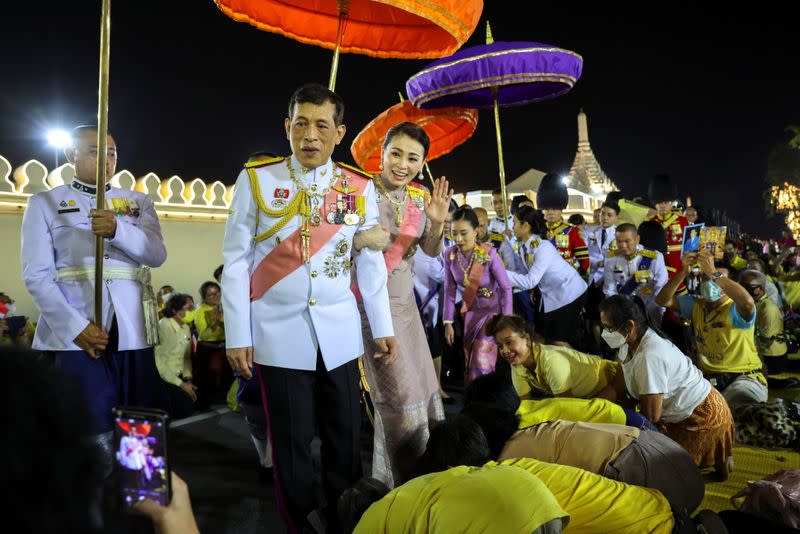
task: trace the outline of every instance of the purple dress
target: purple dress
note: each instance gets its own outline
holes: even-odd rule
[[[470,383],[474,378],[494,371],[497,357],[497,347],[493,338],[484,332],[484,324],[497,313],[512,314],[512,291],[503,262],[494,249],[489,248],[489,261],[485,264],[478,291],[471,308],[464,317],[465,384]],[[464,289],[465,268],[468,264],[474,251],[469,251],[466,256],[462,255],[456,245],[445,250],[445,268],[443,321],[453,321],[455,312],[455,299],[457,286]],[[479,264],[475,263],[470,271]]]

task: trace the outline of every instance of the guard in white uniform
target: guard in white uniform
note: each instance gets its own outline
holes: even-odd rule
[[[585,316],[588,320],[599,322],[599,305],[604,297],[603,291],[604,279],[604,264],[608,252],[616,250],[615,234],[617,217],[619,212],[619,206],[613,203],[605,203],[600,209],[600,224],[591,227],[587,227],[586,238],[590,264],[590,274]]]
[[[574,347],[578,347],[580,342],[579,320],[585,299],[587,287],[586,283],[573,267],[564,260],[551,242],[542,239],[539,232],[546,232],[546,226],[541,212],[525,205],[518,210],[514,230],[518,242],[518,253],[514,267],[508,266],[508,278],[514,288],[527,289],[538,288],[541,295],[539,311],[536,316],[536,329],[545,337],[552,340],[568,341]]]
[[[29,199],[22,226],[21,260],[24,281],[40,313],[32,348],[52,354],[56,365],[72,376],[83,393],[90,416],[90,429],[95,434],[106,433],[113,428],[111,409],[116,405],[167,408],[166,392],[157,370],[152,346],[158,342],[156,303],[150,281],[149,267],[158,267],[166,260],[166,253],[153,201],[147,194],[106,186],[106,206],[97,209],[94,181],[97,147],[97,129],[89,126],[75,128],[71,147],[66,151],[68,159],[75,165],[76,177],[73,182],[35,195]],[[105,235],[102,325],[94,325],[94,291],[95,235]],[[106,176],[112,176],[116,166],[116,145],[109,135]]]
[[[319,84],[307,84],[294,92],[285,124],[293,155],[261,164],[248,164],[237,180],[224,240],[223,306],[226,314],[225,328],[228,357],[234,370],[249,378],[254,360],[262,383],[269,431],[273,446],[279,508],[291,532],[309,530],[308,516],[315,508],[311,443],[317,426],[322,443],[322,462],[328,532],[338,532],[336,508],[339,495],[361,477],[359,383],[357,358],[364,352],[360,317],[350,278],[352,241],[356,232],[377,225],[378,216],[374,185],[369,176],[332,162],[330,156],[345,134],[342,98]],[[356,255],[358,285],[373,334],[387,362],[397,355],[386,284],[387,276],[383,253],[366,249]]]
[[[617,251],[612,251],[608,253],[605,265],[603,293],[607,296],[618,294],[637,295],[641,297],[645,304],[649,318],[655,325],[660,325],[664,309],[656,304],[655,298],[668,280],[668,276],[663,255],[658,251],[647,249],[640,245],[636,227],[631,224],[625,223],[617,227],[616,235]]]

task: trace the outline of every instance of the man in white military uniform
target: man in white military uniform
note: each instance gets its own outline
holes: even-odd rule
[[[148,267],[158,267],[166,260],[166,253],[153,200],[147,194],[106,186],[106,206],[96,206],[95,176],[97,153],[97,128],[84,125],[73,130],[71,147],[66,150],[67,159],[76,166],[74,182],[32,196],[23,218],[21,258],[24,281],[40,313],[32,348],[52,354],[56,365],[71,375],[82,392],[91,418],[89,427],[94,434],[107,433],[113,426],[111,409],[117,405],[166,408],[166,394],[156,367],[152,345],[157,344],[157,316]],[[105,241],[102,325],[94,325],[94,286],[95,236],[103,236]],[[115,174],[117,147],[109,134],[106,173],[106,179]]]
[[[664,309],[655,302],[655,297],[668,281],[668,276],[663,255],[658,251],[647,249],[640,245],[637,229],[633,224],[625,223],[616,227],[616,238],[617,250],[608,253],[604,269],[604,282],[603,291],[606,296],[618,294],[637,295],[641,297],[646,306],[648,315],[653,324],[660,325]]]
[[[223,292],[227,354],[233,368],[249,379],[253,360],[262,382],[274,458],[279,508],[291,531],[311,531],[308,516],[315,509],[311,444],[317,422],[322,443],[323,481],[327,503],[325,510],[328,532],[339,532],[336,510],[339,495],[361,477],[359,383],[357,359],[364,351],[359,313],[351,285],[350,271],[352,242],[355,233],[377,225],[378,216],[374,185],[368,176],[333,163],[329,157],[345,135],[342,98],[319,84],[307,84],[292,95],[285,127],[293,155],[263,164],[249,164],[238,177],[225,234]],[[365,249],[356,256],[358,285],[380,353],[374,355],[389,364],[397,352],[386,285],[387,275],[382,253]]]

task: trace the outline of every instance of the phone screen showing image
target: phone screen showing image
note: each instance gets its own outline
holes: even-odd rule
[[[129,507],[142,499],[148,498],[163,506],[167,506],[171,498],[170,475],[167,459],[167,445],[166,441],[168,420],[164,412],[117,408],[114,412],[114,437],[116,461],[120,477],[120,489],[123,502]]]

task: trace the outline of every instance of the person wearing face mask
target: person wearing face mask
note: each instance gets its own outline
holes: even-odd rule
[[[745,269],[747,265],[747,261],[739,255],[739,250],[733,241],[727,240],[724,245],[724,253],[723,257],[724,261],[737,271]]]
[[[724,396],[731,408],[735,410],[737,406],[766,401],[768,393],[766,379],[762,372],[762,363],[756,350],[754,338],[756,311],[754,299],[743,287],[728,277],[728,269],[720,265],[716,267],[713,256],[707,249],[695,254],[686,254],[681,271],[666,284],[656,298],[658,304],[677,311],[685,319],[690,319],[697,348],[697,358],[698,366],[709,380]],[[702,281],[699,287],[700,298],[688,295],[676,296],[677,288],[695,264],[699,264]]]
[[[475,377],[494,372],[497,359],[497,347],[493,338],[485,332],[484,327],[487,321],[497,313],[509,314],[512,310],[512,292],[505,267],[492,246],[487,244],[476,244],[476,231],[478,220],[471,208],[461,206],[452,215],[452,236],[456,244],[445,251],[445,269],[443,321],[445,330],[445,340],[451,347],[455,340],[454,322],[456,293],[459,288],[463,291],[460,312],[464,319],[463,343],[465,362],[465,384],[469,384]]]
[[[755,258],[748,261],[748,269],[757,271],[765,275],[765,291],[767,296],[775,305],[780,310],[786,306],[782,296],[781,291],[776,284],[770,277],[766,262],[760,258]]]
[[[610,347],[619,350],[618,357],[622,370],[612,387],[617,398],[621,398],[628,394],[638,401],[641,413],[657,425],[661,431],[686,449],[698,467],[714,467],[720,477],[726,480],[733,464],[734,425],[730,409],[722,396],[683,353],[649,322],[642,299],[625,295],[615,295],[604,300],[600,306],[603,338]]]
[[[187,417],[193,413],[193,403],[197,400],[196,387],[192,380],[191,341],[191,334],[189,326],[184,323],[184,316],[190,308],[189,295],[172,293],[170,298],[165,302],[163,318],[159,322],[159,330],[160,344],[155,347],[156,366],[162,379],[165,383],[170,402],[170,415],[174,420]]]
[[[0,345],[15,345],[26,348],[30,348],[35,329],[34,325],[30,321],[27,317],[16,315],[16,307],[15,302],[7,293],[0,292]]]
[[[756,326],[755,341],[759,356],[765,364],[770,374],[776,374],[788,371],[795,371],[800,370],[800,360],[791,360],[787,358],[788,347],[785,341],[783,315],[768,295],[766,291],[766,276],[759,271],[747,269],[740,273],[739,282],[750,294],[756,302]]]
[[[381,172],[372,179],[378,192],[377,201],[379,224],[389,232],[388,243],[377,249],[382,253],[388,275],[387,286],[395,335],[398,341],[398,357],[392,363],[373,357],[381,351],[374,340],[364,303],[359,305],[365,350],[363,363],[371,399],[375,408],[375,425],[372,470],[372,476],[393,488],[397,474],[393,459],[401,443],[423,451],[429,425],[445,418],[437,379],[415,296],[413,276],[417,246],[429,257],[434,258],[441,252],[444,226],[453,192],[445,177],[437,179],[431,192],[414,180],[419,179],[430,145],[429,135],[415,122],[402,122],[387,130],[383,146]]]
[[[159,319],[163,317],[163,313],[166,303],[174,292],[174,288],[169,285],[165,285],[160,288],[157,293],[156,296],[157,305],[158,309]]]

